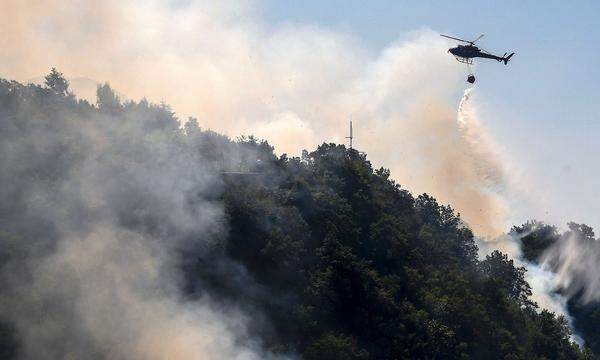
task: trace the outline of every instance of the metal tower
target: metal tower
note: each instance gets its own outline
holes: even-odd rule
[[[349,139],[349,146],[351,150],[353,147],[353,135],[352,120],[350,120],[350,136],[345,137],[348,139]]]

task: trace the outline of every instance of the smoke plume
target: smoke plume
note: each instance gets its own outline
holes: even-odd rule
[[[563,316],[569,321],[571,321],[571,317],[567,308],[567,298],[561,294],[556,292],[560,283],[559,277],[547,266],[529,261],[525,259],[521,250],[521,238],[526,237],[528,233],[520,234],[511,233],[502,235],[493,239],[479,239],[478,245],[480,257],[483,258],[495,250],[499,250],[506,254],[513,259],[516,267],[525,267],[527,271],[525,275],[526,281],[530,284],[532,292],[531,300],[535,302],[541,309],[545,309]]]
[[[343,142],[351,115],[355,126],[355,147],[368,153],[375,165],[389,167],[395,180],[413,192],[426,192],[455,207],[479,236],[496,237],[506,228],[507,205],[502,195],[508,177],[502,158],[476,115],[472,90],[463,91],[463,70],[445,51],[449,44],[426,28],[406,35],[375,54],[351,36],[310,25],[264,23],[260,16],[260,4],[232,1],[148,1],[6,0],[1,2],[0,44],[5,51],[0,62],[0,75],[21,80],[36,79],[53,65],[68,76],[106,81],[129,98],[168,102],[181,117],[197,116],[201,125],[229,135],[254,134],[268,140],[280,152],[296,155],[325,141]],[[209,298],[190,304],[177,295],[181,279],[174,265],[176,253],[193,239],[194,244],[210,243],[222,226],[222,209],[210,199],[220,188],[198,155],[182,152],[172,140],[138,127],[107,120],[104,127],[68,116],[49,129],[35,125],[26,135],[3,136],[1,192],[7,239],[18,233],[37,244],[26,251],[15,245],[15,252],[25,251],[22,261],[9,264],[2,275],[9,288],[2,300],[3,315],[17,318],[31,358],[54,350],[57,357],[89,357],[86,348],[118,358],[160,358],[177,353],[177,358],[266,356],[244,331],[244,315],[231,309],[215,311]],[[43,181],[29,175],[43,171],[53,180]],[[62,335],[72,340],[61,348],[54,346]],[[64,132],[70,135],[70,144],[61,143]],[[30,222],[40,224],[34,229],[25,229]],[[47,313],[56,315],[38,322]]]
[[[568,299],[577,296],[578,300],[585,304],[592,302],[596,302],[600,300],[600,267],[598,261],[600,258],[600,247],[597,240],[594,238],[594,234],[588,226],[569,223],[571,230],[566,233],[542,255],[541,260],[545,267],[551,269],[557,274],[558,280],[555,289],[560,290]]]
[[[504,224],[504,204],[488,187],[494,180],[484,164],[488,155],[473,150],[474,128],[466,131],[456,124],[455,104],[462,94],[463,69],[444,50],[450,45],[431,30],[416,31],[393,43],[379,53],[368,50],[354,37],[314,26],[293,24],[264,24],[257,3],[187,1],[167,2],[106,1],[100,2],[7,0],[0,5],[7,20],[2,25],[0,38],[7,52],[0,62],[0,73],[22,80],[39,77],[52,65],[71,77],[86,77],[101,81],[109,81],[114,88],[133,99],[145,98],[169,103],[181,117],[197,116],[201,125],[229,135],[252,134],[268,139],[278,151],[296,155],[325,141],[342,142],[346,136],[349,116],[354,118],[357,149],[368,153],[376,165],[389,167],[397,180],[412,191],[430,193],[444,202],[453,204],[479,235],[498,235]]]
[[[83,105],[78,113],[70,99],[34,102],[36,88],[26,88],[2,82],[0,149],[0,215],[1,269],[0,319],[15,325],[22,359],[55,358],[167,359],[230,358],[246,359],[270,357],[246,331],[246,316],[232,308],[223,308],[206,296],[192,302],[181,293],[183,278],[177,254],[192,247],[201,256],[224,230],[222,207],[215,199],[222,188],[202,155],[186,146],[185,136],[167,109],[142,103],[130,105],[126,113],[87,111]]]

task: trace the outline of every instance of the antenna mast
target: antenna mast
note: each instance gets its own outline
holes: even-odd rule
[[[352,121],[350,116],[350,136],[345,137],[350,140],[349,141],[350,149],[354,148],[353,147],[353,135]]]

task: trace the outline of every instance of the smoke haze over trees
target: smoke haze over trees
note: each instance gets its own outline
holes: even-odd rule
[[[599,294],[594,275],[573,264],[593,262],[598,252],[591,228],[573,223],[569,232],[560,236],[552,226],[527,224],[512,230],[520,236],[525,259],[546,264],[566,279],[559,288],[568,298],[575,328],[581,331],[586,347],[573,343],[569,320],[541,308],[532,301],[525,269],[498,250],[479,260],[475,236],[456,211],[426,194],[415,196],[391,179],[389,169],[374,169],[365,155],[342,145],[324,144],[300,157],[276,156],[269,143],[246,136],[235,141],[199,126],[197,119],[189,119],[183,127],[167,105],[155,105],[145,100],[122,102],[107,83],[98,87],[96,105],[75,98],[62,74],[53,68],[44,87],[0,80],[0,354],[6,358],[114,358],[118,359],[279,358],[334,359],[438,358],[575,359],[594,357],[589,348],[598,352],[596,299]],[[561,258],[561,247],[580,249],[577,260]]]
[[[42,75],[51,64],[69,76],[72,90],[92,103],[96,102],[94,82],[109,81],[122,100],[146,98],[155,103],[167,102],[182,119],[196,115],[203,126],[232,137],[240,136],[240,130],[268,140],[277,152],[299,156],[302,149],[314,149],[323,142],[342,143],[347,131],[347,118],[352,115],[357,136],[355,143],[373,163],[391,169],[394,179],[417,193],[426,192],[442,202],[452,204],[477,234],[496,236],[511,225],[507,210],[515,205],[508,201],[513,191],[521,193],[518,204],[529,210],[518,213],[518,222],[525,215],[540,214],[537,204],[538,195],[521,176],[519,169],[510,169],[510,179],[518,178],[519,186],[503,182],[502,168],[494,165],[511,165],[510,157],[501,147],[481,136],[486,127],[476,126],[477,94],[464,103],[461,125],[457,126],[457,102],[463,94],[464,71],[446,51],[451,43],[427,27],[399,35],[383,49],[374,49],[350,32],[304,23],[270,24],[261,12],[263,2],[232,0],[217,1],[195,0],[110,0],[86,2],[75,0],[46,0],[43,7],[34,1],[4,0],[0,4],[0,12],[6,15],[0,32],[5,44],[5,55],[0,62],[0,74],[11,79],[44,83]],[[94,79],[82,88],[79,79]]]

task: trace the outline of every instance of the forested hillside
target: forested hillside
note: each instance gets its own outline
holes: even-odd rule
[[[85,251],[95,243],[78,240],[108,223],[136,236],[135,249],[149,247],[151,253],[165,249],[170,259],[157,268],[158,275],[171,264],[180,276],[159,290],[179,292],[187,305],[211,299],[213,311],[239,311],[247,317],[247,334],[237,339],[259,344],[269,356],[320,359],[571,359],[593,358],[589,349],[573,343],[567,320],[540,308],[530,299],[531,289],[524,277],[525,271],[498,250],[480,261],[473,233],[451,206],[441,204],[427,194],[415,196],[394,181],[388,169],[374,169],[365,154],[338,144],[324,144],[297,157],[277,156],[267,142],[247,136],[234,140],[200,127],[202,120],[190,119],[182,129],[167,105],[156,106],[145,101],[122,103],[108,85],[99,87],[97,105],[75,99],[61,73],[52,72],[43,87],[0,80],[0,230],[1,332],[2,358],[33,358],[33,343],[52,357],[82,354],[89,349],[90,358],[128,358],[127,353],[115,350],[110,333],[132,328],[123,341],[137,341],[136,317],[116,318],[106,324],[81,315],[83,305],[95,304],[96,294],[110,294],[113,281],[87,284],[81,272],[45,272],[44,281],[77,281],[77,289],[67,294],[25,287],[41,275],[36,262],[44,262],[70,243],[82,243]],[[559,236],[554,228],[526,225],[512,230],[525,234],[524,255],[533,261]],[[600,352],[596,323],[600,309],[569,303],[589,347]],[[92,272],[113,272],[120,268],[108,262]],[[77,268],[76,256],[60,262],[66,269]],[[137,290],[135,270],[117,281],[133,281]],[[117,258],[127,256],[129,249],[116,250]],[[168,207],[173,196],[178,198],[176,206]],[[63,197],[77,198],[65,205]]]
[[[569,294],[567,305],[568,312],[572,318],[572,325],[595,355],[600,354],[600,304],[597,299],[591,296],[591,292],[596,292],[599,276],[597,272],[598,254],[600,254],[600,242],[595,239],[593,229],[585,224],[569,223],[567,231],[561,234],[556,227],[540,222],[534,221],[513,228],[512,233],[521,235],[522,248],[526,259],[534,263],[546,262],[557,273],[565,270],[560,268],[565,265],[575,267],[573,274],[567,272],[568,283],[557,291]],[[576,277],[589,278],[585,281]]]

